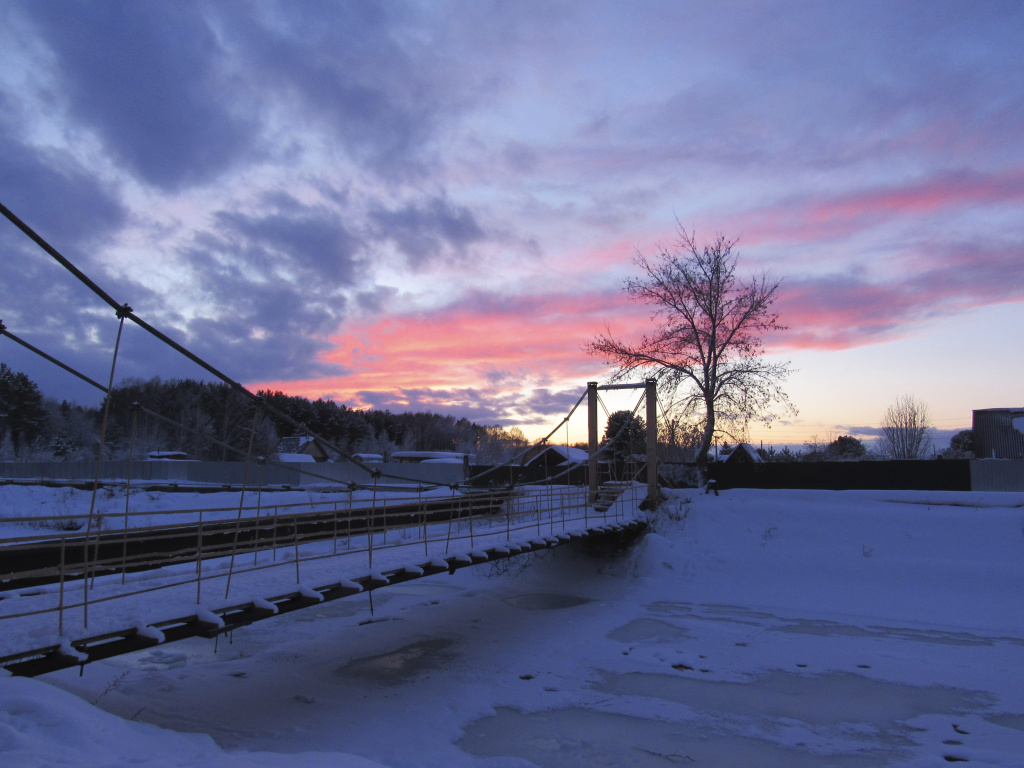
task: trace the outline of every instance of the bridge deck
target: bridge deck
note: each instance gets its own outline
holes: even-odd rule
[[[0,592],[0,665],[17,674],[32,675],[81,664],[187,637],[217,635],[281,613],[419,578],[561,545],[574,540],[606,541],[635,535],[644,528],[638,508],[643,488],[636,486],[604,511],[586,505],[583,492],[543,489],[535,494],[501,499],[479,497],[475,515],[464,516],[468,501],[446,511],[439,506],[416,512],[389,507],[387,529],[353,509],[354,528],[335,527],[338,521],[310,513],[307,539],[297,533],[262,551],[255,532],[244,548],[220,549],[212,559],[204,555],[204,534],[192,529],[191,559],[174,550],[162,559],[150,552],[145,572],[132,572],[139,563],[108,562],[82,579],[82,563],[61,570],[56,581],[28,584],[24,575],[18,588]],[[304,529],[288,514],[278,517],[279,534],[289,526],[296,532]],[[217,531],[217,535],[233,537],[235,523],[219,522],[231,528]],[[121,548],[124,536],[103,546]]]
[[[214,559],[239,552],[257,552],[313,542],[423,525],[457,519],[498,514],[510,497],[507,491],[468,494],[451,499],[430,499],[348,508],[277,513],[204,523],[156,525],[88,536],[81,535],[52,537],[11,544],[3,548],[3,559],[0,565],[0,585],[5,590],[19,590],[38,585],[82,578],[87,569],[90,576],[155,569],[175,563]]]
[[[646,529],[646,522],[634,520],[569,531],[467,551],[418,563],[365,574],[312,588],[305,587],[283,594],[212,609],[204,609],[190,615],[158,621],[144,627],[133,626],[78,639],[68,643],[37,648],[0,657],[0,665],[14,674],[32,676],[76,666],[182,639],[199,636],[211,638],[271,617],[326,602],[421,578],[555,547],[566,543],[613,538],[625,543]]]

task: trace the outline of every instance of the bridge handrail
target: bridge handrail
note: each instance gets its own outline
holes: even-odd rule
[[[504,535],[506,541],[513,535],[526,531],[540,535],[546,531],[551,533],[575,524],[625,518],[622,509],[596,514],[585,502],[585,489],[543,488],[535,495],[509,498],[505,512],[449,520],[448,524],[436,523],[425,526],[417,523],[369,535],[366,531],[338,535],[332,540],[309,542],[300,533],[281,542],[271,551],[290,550],[295,554],[294,560],[276,560],[276,555],[263,551],[263,560],[251,549],[220,554],[217,559],[224,561],[232,558],[234,574],[244,574],[276,568],[294,568],[298,582],[301,564],[350,555],[360,555],[403,547],[422,545],[428,555],[431,543],[436,547],[444,544],[446,553],[453,543],[468,541],[471,545],[481,536]],[[160,584],[152,584],[145,574],[121,574],[123,586],[110,595],[97,594],[90,597],[89,603],[95,604],[197,583],[197,593],[205,579],[207,584],[224,576],[224,572],[203,573],[202,568],[185,578],[174,578],[173,572],[163,570]],[[20,611],[4,611],[4,595],[0,592],[0,621],[52,613],[63,614],[85,604],[67,599],[74,586],[61,580],[58,589],[52,583],[49,589],[25,590],[25,595],[48,596],[52,605]],[[118,576],[116,572],[109,576],[96,576],[97,588],[110,588]],[[422,537],[411,543],[398,532],[417,529]],[[526,508],[546,500],[550,504],[539,510]],[[182,567],[194,562],[187,559],[177,566]],[[159,557],[150,564],[160,565]],[[244,562],[245,557],[253,557],[251,562]],[[557,496],[559,503],[551,505]],[[345,548],[339,552],[339,543]]]

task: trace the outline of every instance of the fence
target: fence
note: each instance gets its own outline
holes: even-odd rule
[[[240,487],[245,477],[247,486],[284,486],[293,488],[328,483],[370,485],[374,481],[370,473],[349,462],[311,462],[250,465],[247,472],[245,462],[111,460],[102,462],[100,478],[105,485],[121,485],[130,477],[132,485],[152,485],[169,486],[173,484]],[[475,487],[501,487],[526,484],[554,484],[564,486],[586,486],[588,482],[587,466],[578,466],[566,471],[563,467],[471,465],[468,479],[463,464],[386,463],[373,465],[385,475],[395,475],[416,483],[447,486],[468,481]],[[91,483],[96,478],[96,463],[87,461],[65,462],[0,462],[0,481],[7,480],[42,483],[79,484]],[[599,482],[633,479],[642,482],[646,480],[646,468],[643,464],[602,462],[599,466]]]
[[[774,463],[712,463],[709,468],[709,473],[719,489],[734,488],[853,490],[934,490],[967,491],[972,490],[970,460],[907,461],[810,462]]]
[[[740,464],[714,463],[709,466],[709,473],[719,489],[736,488],[850,490],[937,490],[960,491],[1024,491],[1024,460],[919,460],[909,461],[812,462]]]
[[[1024,460],[976,460],[970,462],[970,469],[971,489],[977,491],[1019,491],[1024,492]]]
[[[254,463],[247,467],[245,462],[159,461],[138,461],[118,460],[101,462],[100,479],[107,484],[121,484],[130,478],[133,485],[170,485],[178,483],[191,485],[240,486],[245,478],[247,485],[302,487],[308,485],[328,483],[349,484],[372,484],[373,478],[368,472],[349,462],[308,462],[258,465]],[[52,462],[0,462],[0,479],[47,482],[62,481],[77,482],[92,482],[96,476],[96,462]],[[381,464],[373,465],[385,474],[394,474],[423,484],[446,485],[462,482],[466,476],[463,465],[439,464]]]

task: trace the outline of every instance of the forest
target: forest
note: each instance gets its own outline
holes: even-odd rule
[[[227,384],[182,379],[166,380],[155,378],[147,380],[128,379],[110,392],[103,454],[105,458],[141,457],[152,451],[182,451],[197,460],[224,461],[244,459],[252,446],[252,456],[273,456],[281,438],[303,434],[318,436],[328,444],[328,453],[378,453],[387,458],[396,450],[448,450],[475,453],[480,463],[498,463],[522,450],[528,443],[519,427],[482,426],[464,418],[425,412],[395,414],[387,410],[359,410],[325,399],[312,400],[278,391],[256,392],[267,408]],[[106,399],[94,408],[44,397],[32,379],[0,362],[0,460],[94,460],[100,442]]]
[[[183,451],[192,459],[212,461],[242,460],[249,454],[270,457],[276,452],[281,438],[313,434],[325,441],[328,454],[375,453],[388,459],[395,450],[458,451],[475,454],[478,464],[499,464],[527,448],[527,440],[520,428],[479,425],[467,419],[429,412],[393,413],[388,410],[354,409],[327,399],[313,400],[266,389],[256,393],[266,407],[259,406],[252,398],[224,383],[154,378],[125,380],[111,392],[103,456],[112,459],[144,456],[152,451]],[[99,445],[106,399],[94,408],[44,397],[32,379],[0,362],[0,461],[56,461],[94,459]],[[767,462],[864,461],[890,457],[853,436],[829,434],[823,441],[814,435],[798,449],[768,447],[755,449],[760,459]],[[662,462],[692,462],[700,436],[700,424],[691,423],[674,412],[659,419],[659,455]],[[644,452],[644,419],[622,410],[610,415],[604,436],[616,458]],[[945,458],[973,458],[971,429],[956,434],[941,455]],[[723,460],[736,446],[721,441],[710,458]]]

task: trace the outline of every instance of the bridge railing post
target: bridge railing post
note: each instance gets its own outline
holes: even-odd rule
[[[657,455],[657,384],[655,378],[648,378],[645,382],[646,412],[647,426],[647,477],[649,510],[657,509],[659,499]]]
[[[599,479],[597,422],[598,424],[598,382],[588,382],[587,386],[588,398],[588,477],[589,485],[588,504],[592,505],[596,503],[598,497]]]

